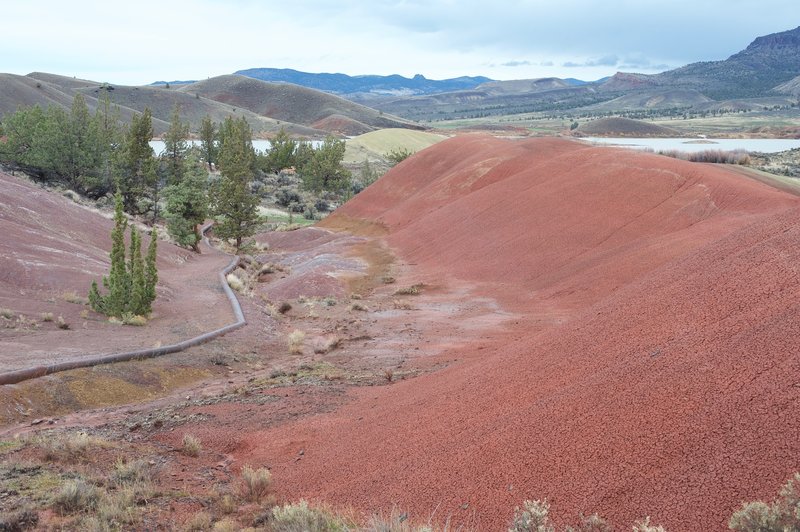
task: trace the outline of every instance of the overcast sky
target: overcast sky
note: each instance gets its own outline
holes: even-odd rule
[[[755,37],[800,26],[800,10],[796,0],[495,0],[490,2],[445,0],[309,0],[272,1],[242,0],[142,0],[119,2],[112,0],[3,0],[0,71],[18,74],[41,71],[133,86],[158,80],[201,79],[254,67],[292,68],[312,72],[340,72],[348,74],[422,74],[434,80],[465,75],[483,75],[496,79],[517,79],[556,76],[592,80],[621,71],[652,73],[696,61],[723,59],[746,47]]]

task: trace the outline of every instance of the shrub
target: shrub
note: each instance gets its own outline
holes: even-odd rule
[[[705,151],[690,153],[687,159],[692,162],[718,163],[723,164],[728,164],[745,165],[750,164],[751,160],[749,155],[746,151],[742,150],[725,151],[719,150],[705,150]]]
[[[90,509],[96,507],[99,497],[99,492],[95,487],[87,483],[81,479],[72,481],[68,481],[55,496],[53,500],[53,505],[54,509],[63,515],[76,512]]]
[[[192,457],[197,457],[202,447],[199,439],[194,436],[190,434],[185,434],[182,441],[182,447],[181,451],[184,455]]]
[[[54,317],[53,313],[49,312],[45,312],[41,314],[41,318],[43,322],[53,322],[55,318]]]
[[[12,319],[17,315],[11,310],[6,308],[2,308],[1,310],[0,308],[0,316],[7,319]]]
[[[244,491],[243,495],[249,500],[256,502],[266,496],[271,486],[271,474],[266,468],[261,468],[254,470],[249,465],[245,465],[241,471],[241,475]]]
[[[368,311],[368,307],[365,305],[361,303],[356,301],[357,302],[353,302],[350,306],[350,309],[354,311],[364,311],[364,312]]]
[[[296,330],[288,335],[288,346],[290,354],[301,354],[303,350],[303,344],[305,337],[305,332],[298,330]]]
[[[58,316],[57,321],[56,319],[56,324],[59,329],[66,330],[70,329],[70,325],[66,322],[62,316]]]
[[[417,295],[421,293],[424,285],[420,283],[409,286],[401,288],[395,291],[394,295]]]
[[[759,501],[757,502],[743,503],[742,507],[731,516],[728,524],[731,529],[743,532],[758,531],[770,532],[774,531],[779,532],[791,530],[800,530],[800,473],[796,473],[782,488],[777,499],[770,504]]]
[[[509,526],[509,532],[555,532],[555,528],[548,517],[550,505],[546,500],[542,501],[536,500],[525,500],[522,508],[517,507],[514,512],[514,516]]]
[[[643,519],[636,521],[633,526],[632,529],[633,532],[666,532],[663,526],[657,525],[651,525],[649,515]]]
[[[292,305],[288,302],[287,301],[283,301],[278,305],[277,309],[280,314],[284,314],[291,310],[292,309]]]

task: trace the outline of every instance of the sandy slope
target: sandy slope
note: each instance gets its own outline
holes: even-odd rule
[[[242,435],[234,455],[244,463],[270,463],[282,496],[318,498],[367,510],[397,504],[423,519],[431,514],[479,524],[480,529],[500,529],[523,498],[549,498],[558,520],[574,521],[579,513],[600,512],[622,527],[646,514],[673,530],[724,530],[728,516],[742,500],[769,497],[800,464],[800,381],[800,266],[800,209],[796,198],[720,168],[609,148],[595,148],[557,139],[506,141],[470,135],[442,142],[400,165],[325,222],[328,227],[358,229],[365,219],[385,225],[388,242],[419,278],[438,283],[468,283],[519,315],[510,337],[490,334],[446,354],[458,361],[442,371],[381,388],[355,391],[353,401],[331,413]]]

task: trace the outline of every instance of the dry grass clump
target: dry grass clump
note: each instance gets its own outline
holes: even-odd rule
[[[238,505],[234,497],[230,494],[224,494],[218,501],[217,506],[220,512],[224,514],[232,514],[238,510]]]
[[[143,460],[125,461],[119,458],[115,463],[114,471],[112,476],[112,480],[115,485],[120,486],[136,484],[145,484],[150,482],[151,478],[151,474],[149,464]]]
[[[641,519],[635,522],[632,528],[632,532],[666,532],[666,530],[663,526],[659,525],[651,525],[649,515],[643,519]]]
[[[74,291],[70,291],[62,294],[62,298],[67,302],[75,304],[84,305],[88,304],[88,298],[80,296]]]
[[[355,311],[361,311],[365,312],[369,310],[367,306],[362,303],[355,301],[350,306],[350,310]]]
[[[719,150],[703,150],[705,151],[690,153],[688,159],[690,162],[699,162],[724,164],[747,165],[752,161],[747,151],[741,150],[725,151]]]
[[[305,333],[299,330],[295,330],[288,335],[287,341],[290,354],[302,354],[303,350],[303,343],[305,339]]]
[[[196,437],[188,433],[183,436],[181,452],[185,455],[192,457],[197,457],[199,454],[202,447],[200,440]]]
[[[44,452],[45,460],[71,463],[76,462],[85,458],[90,448],[96,441],[83,432],[76,433],[63,433],[55,435],[47,436],[40,440],[38,445]]]
[[[124,312],[121,318],[122,323],[126,325],[137,326],[143,326],[147,324],[147,318],[143,316],[139,315],[135,315],[129,312]]]
[[[226,277],[226,280],[229,286],[234,290],[238,292],[242,292],[245,287],[244,283],[240,277],[233,273],[229,273]]]
[[[211,515],[205,512],[201,511],[202,512],[195,513],[185,526],[186,526],[185,530],[190,531],[203,531],[210,530],[213,524]]]
[[[658,154],[682,160],[693,162],[709,163],[747,165],[751,164],[751,157],[746,151],[742,150],[722,151],[724,150],[706,150],[698,152],[688,152],[673,149],[669,150],[660,150]]]
[[[55,318],[53,313],[49,312],[45,312],[41,314],[41,318],[43,322],[53,322]]]
[[[395,291],[393,295],[417,295],[421,293],[424,288],[424,284],[419,283],[410,286],[401,288]]]
[[[556,532],[556,528],[549,517],[550,504],[545,500],[525,500],[522,507],[515,508],[514,515],[508,528],[509,532]],[[587,517],[582,515],[578,527],[567,526],[563,531],[567,532],[612,532],[613,528],[608,522],[596,514]],[[637,522],[633,527],[633,532],[664,532],[663,528],[650,526],[649,517]],[[649,527],[651,528],[636,528],[638,527]]]
[[[0,308],[0,317],[2,317],[10,320],[15,318],[16,314],[11,309],[5,308]]]
[[[245,465],[241,471],[241,476],[243,488],[243,496],[250,501],[257,502],[264,498],[270,490],[271,484],[271,474],[266,468],[261,468],[254,470],[250,465]]]
[[[278,532],[289,532],[314,531],[352,530],[357,529],[353,524],[336,515],[328,509],[309,506],[308,502],[303,499],[298,502],[286,504],[282,506],[277,506],[272,509],[272,520],[270,530]]]
[[[100,498],[100,494],[96,487],[86,482],[82,479],[79,479],[66,482],[52,500],[53,509],[63,515],[89,510],[95,508]]]
[[[35,510],[28,508],[24,508],[6,514],[0,515],[0,530],[16,531],[20,531],[34,528],[39,523],[39,518],[38,514]]]
[[[56,320],[56,324],[59,329],[66,330],[70,329],[70,325],[64,319],[60,314]]]
[[[339,346],[341,342],[341,338],[337,336],[331,336],[323,338],[317,339],[314,346],[314,353],[319,354],[324,354],[329,352],[335,349]]]

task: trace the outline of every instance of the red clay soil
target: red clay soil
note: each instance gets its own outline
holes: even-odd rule
[[[524,498],[548,498],[557,522],[575,522],[579,513],[598,512],[622,528],[647,514],[670,530],[721,530],[740,501],[770,498],[800,464],[800,205],[795,197],[716,166],[694,164],[658,156],[555,139],[508,141],[472,134],[442,142],[404,161],[322,224],[338,230],[357,229],[367,220],[387,227],[386,241],[417,277],[446,285],[473,286],[473,293],[494,299],[517,316],[508,334],[484,336],[443,354],[455,363],[440,371],[387,386],[355,389],[347,403],[332,412],[270,427],[243,427],[231,454],[241,463],[271,466],[280,497],[319,499],[364,510],[397,506],[411,511],[413,519],[468,521],[482,530],[501,530]]]
[[[152,319],[147,327],[120,326],[109,323],[105,317],[90,311],[78,298],[85,298],[92,280],[100,281],[109,272],[112,220],[22,179],[0,173],[0,308],[11,310],[13,317],[0,319],[0,371],[9,371],[33,366],[174,343],[223,326],[235,321],[229,304],[219,284],[218,272],[230,262],[229,256],[204,246],[201,256],[165,242],[159,242],[158,262],[159,272],[158,297],[154,305]],[[68,330],[59,329],[55,322],[42,319],[44,313],[60,316],[71,326]],[[147,246],[150,237],[144,236],[143,248]]]

